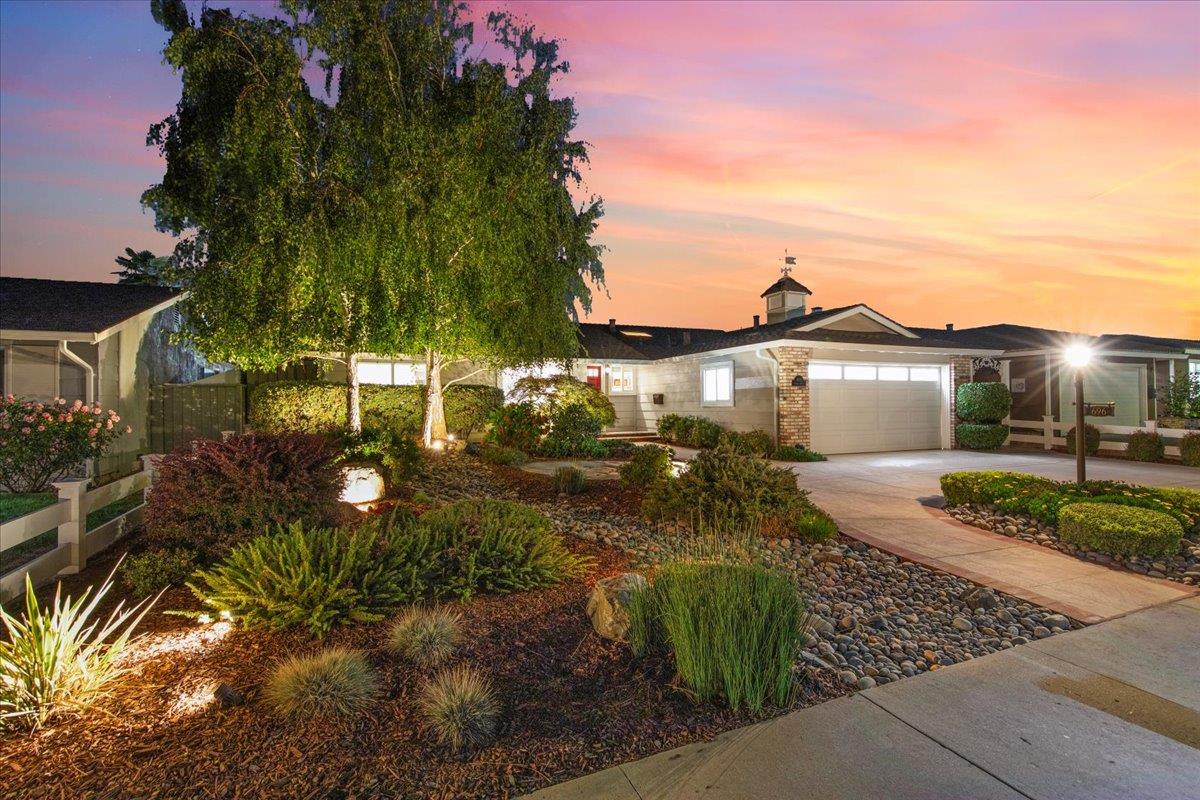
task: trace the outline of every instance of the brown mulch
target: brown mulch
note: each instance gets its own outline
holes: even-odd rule
[[[570,546],[597,559],[589,577],[550,589],[497,597],[479,597],[463,605],[465,642],[455,661],[475,665],[490,676],[506,707],[497,742],[465,759],[451,754],[424,731],[413,702],[424,675],[382,649],[387,623],[341,628],[319,643],[302,631],[274,632],[240,630],[223,623],[206,626],[159,610],[197,608],[187,589],[169,591],[142,626],[151,634],[137,646],[141,666],[118,682],[109,701],[78,716],[57,720],[40,732],[0,735],[0,794],[7,798],[507,798],[747,724],[756,718],[711,704],[696,704],[671,686],[671,668],[665,661],[635,659],[626,647],[601,640],[591,629],[582,609],[593,580],[625,569],[623,555],[572,541]],[[315,651],[328,644],[364,648],[380,672],[383,697],[370,713],[344,724],[284,722],[259,703],[259,685],[273,664],[290,655]],[[823,674],[802,685],[794,707],[810,705],[843,693]],[[214,686],[224,681],[246,696],[247,704],[224,710],[211,700]],[[65,591],[100,581],[111,567],[111,558],[70,579]]]
[[[523,500],[537,502],[548,502],[561,501],[579,509],[596,509],[623,516],[636,516],[643,500],[643,492],[625,486],[618,480],[604,480],[588,479],[586,490],[576,495],[558,494],[552,477],[523,470],[519,468],[496,465],[488,465],[505,486],[518,492]]]

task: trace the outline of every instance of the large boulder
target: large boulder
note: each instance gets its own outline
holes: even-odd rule
[[[596,632],[603,638],[618,641],[624,640],[630,624],[628,608],[631,599],[634,594],[647,588],[648,583],[645,577],[637,573],[623,573],[616,576],[602,579],[597,582],[587,602],[586,612]]]

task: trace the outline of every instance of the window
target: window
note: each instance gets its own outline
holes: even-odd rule
[[[426,381],[426,365],[419,363],[388,361],[361,361],[358,366],[359,382],[365,384],[390,385],[423,385]]]
[[[1200,377],[1200,361],[1189,361],[1189,372],[1191,375]]]
[[[602,389],[602,367],[599,365],[588,365],[586,368],[586,383],[598,391]]]
[[[909,369],[906,367],[898,367],[882,366],[878,368],[878,378],[882,381],[909,381]]]
[[[819,380],[840,380],[842,377],[842,367],[838,365],[813,363],[809,365],[809,378]]]
[[[702,369],[702,405],[709,406],[732,406],[734,389],[733,362],[728,361],[704,365]]]
[[[630,366],[618,365],[614,365],[610,368],[609,389],[609,394],[631,394],[635,392],[634,375],[634,368]]]
[[[935,382],[940,380],[940,370],[935,367],[913,367],[910,372],[910,380],[915,381]]]
[[[876,380],[876,367],[872,366],[850,365],[845,365],[843,369],[845,380]]]

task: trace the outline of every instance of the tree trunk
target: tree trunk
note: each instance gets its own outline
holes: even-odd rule
[[[444,408],[444,396],[441,371],[443,364],[443,358],[441,354],[432,350],[427,353],[427,387],[425,402],[423,429],[423,443],[425,447],[431,447],[434,441],[444,441],[447,437],[447,431]]]
[[[362,431],[361,416],[360,391],[358,376],[358,353],[346,352],[346,368],[347,426],[351,432],[358,434]]]

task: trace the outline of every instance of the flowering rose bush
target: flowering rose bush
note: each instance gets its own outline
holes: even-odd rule
[[[0,404],[0,485],[13,493],[45,491],[52,481],[82,461],[99,456],[119,436],[132,430],[127,426],[119,427],[120,418],[115,410],[105,411],[100,404],[89,405],[77,400],[71,405],[61,398],[45,403],[7,395]]]

